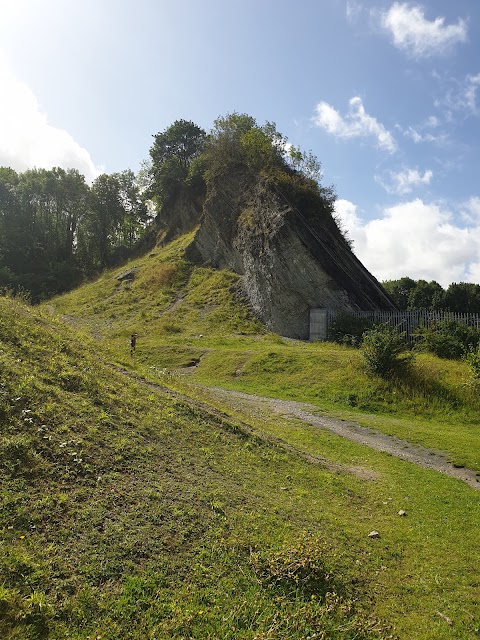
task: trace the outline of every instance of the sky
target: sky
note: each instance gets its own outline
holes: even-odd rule
[[[32,167],[77,167],[90,182],[99,174],[138,168],[148,158],[153,136],[179,119],[191,120],[208,131],[217,117],[236,111],[254,116],[259,124],[272,121],[291,144],[314,153],[322,163],[324,185],[334,185],[337,194],[336,211],[359,259],[380,280],[403,278],[435,280],[445,287],[452,282],[480,282],[480,2],[476,0],[428,0],[424,2],[335,0],[155,0],[0,0],[0,165],[23,171]]]

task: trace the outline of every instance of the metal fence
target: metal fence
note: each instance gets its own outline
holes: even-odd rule
[[[395,311],[374,310],[370,311],[339,311],[331,309],[311,309],[311,334],[310,339],[326,339],[333,322],[340,316],[347,316],[358,319],[364,319],[369,321],[373,324],[387,323],[405,333],[407,341],[412,342],[415,338],[414,334],[419,327],[429,327],[436,323],[451,321],[480,329],[480,314],[449,312],[451,311],[429,310]],[[323,335],[316,334],[313,322],[315,318],[322,318],[323,322],[320,330]]]

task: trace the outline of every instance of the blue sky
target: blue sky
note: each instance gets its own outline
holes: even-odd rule
[[[180,118],[190,119],[208,130],[216,117],[234,111],[250,113],[260,123],[272,120],[294,145],[313,151],[322,162],[325,184],[334,184],[338,195],[337,212],[354,243],[357,255],[379,280],[404,276],[437,280],[444,286],[455,281],[480,282],[480,3],[474,0],[412,2],[339,0],[243,0],[241,4],[228,0],[94,0],[75,3],[64,0],[0,0],[0,163],[21,171],[33,166],[75,166],[91,180],[102,171],[137,170],[148,154],[153,135]]]

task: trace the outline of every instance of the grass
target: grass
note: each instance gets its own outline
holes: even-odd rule
[[[143,638],[366,638],[370,637],[471,638],[478,634],[478,494],[462,483],[279,416],[249,414],[196,384],[213,385],[314,403],[326,413],[356,420],[421,444],[445,450],[456,462],[479,470],[479,400],[466,383],[467,368],[460,362],[446,362],[425,354],[418,357],[412,378],[386,382],[365,375],[358,350],[331,344],[308,344],[286,340],[265,331],[242,303],[240,283],[235,274],[192,266],[182,259],[185,237],[95,281],[34,311],[10,300],[2,301],[2,378],[8,409],[3,415],[8,481],[2,485],[2,542],[6,560],[0,568],[6,593],[0,597],[4,637]],[[108,361],[150,380],[184,391],[192,401],[178,401],[109,367]],[[336,471],[311,463],[265,438],[269,435],[337,465]],[[134,264],[139,269],[132,283],[119,283],[114,277]],[[137,354],[129,358],[129,334],[138,332]],[[378,541],[367,538],[373,528],[381,533]],[[201,360],[195,370],[185,366],[194,358]],[[62,317],[82,333],[74,333],[63,324]]]
[[[330,488],[330,474],[246,433],[233,421],[222,420],[194,405],[174,400],[111,369],[95,352],[93,344],[54,320],[12,300],[0,299],[2,370],[2,470],[0,633],[3,638],[279,638],[302,638],[324,632],[339,638],[383,638],[386,626],[373,617],[365,578],[375,565],[356,570],[353,559],[364,554],[364,532],[351,515],[346,529],[336,533],[337,509],[320,515],[314,507],[326,496],[351,492],[351,477],[338,478]],[[288,576],[279,584],[269,577],[268,567],[283,561],[303,567],[307,563],[308,588]],[[295,479],[290,492],[279,489],[287,475]],[[307,510],[298,500],[301,496],[311,503]],[[345,548],[339,558],[337,542]],[[344,535],[351,531],[347,547]]]

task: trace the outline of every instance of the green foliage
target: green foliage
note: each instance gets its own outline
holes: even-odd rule
[[[189,171],[193,161],[199,156],[203,149],[206,139],[206,132],[191,121],[177,120],[164,131],[154,135],[154,142],[150,150],[151,162],[151,181],[148,193],[149,197],[155,198],[160,205],[171,201],[179,191],[189,176]],[[190,181],[195,176],[195,186],[198,190],[198,182],[201,177],[196,165],[197,171],[190,175]]]
[[[454,359],[459,358],[469,349],[476,349],[480,340],[480,336],[479,332],[476,328],[452,320],[432,323],[429,327],[419,327],[415,333],[418,348],[426,350],[442,358]]]
[[[382,285],[390,296],[399,310],[407,310],[410,292],[415,289],[416,283],[414,280],[408,277],[405,277],[398,280],[389,280],[382,282]]]
[[[328,339],[337,343],[354,346],[360,346],[365,332],[372,327],[372,321],[367,318],[357,318],[348,313],[338,313],[333,321],[329,326],[329,332]]]
[[[387,378],[404,374],[409,368],[411,364],[413,355],[411,352],[406,352],[405,335],[401,333],[395,328],[390,327],[388,324],[379,325],[364,333],[361,349],[366,370],[369,373],[383,378]]]
[[[471,283],[461,282],[463,283],[454,283],[450,284],[445,293],[444,305],[446,309],[463,313],[475,313],[480,314],[480,285]]]
[[[407,277],[396,280],[384,281],[382,284],[400,310],[429,309],[441,309],[461,313],[480,313],[480,285],[471,283],[453,283],[445,290],[435,281],[428,282],[421,279],[417,281]]]
[[[443,309],[445,293],[442,287],[435,281],[428,282],[421,279],[416,282],[416,286],[409,291],[407,308],[411,310],[416,309]]]
[[[148,214],[133,173],[129,170],[116,174],[99,176],[90,189],[83,176],[73,169],[35,169],[19,174],[10,169],[0,168],[0,287],[29,291],[33,300],[38,301],[67,290],[80,283],[84,277],[128,254],[143,234],[148,221]]]
[[[464,359],[468,366],[469,370],[470,377],[470,381],[476,384],[480,381],[480,346],[474,347],[470,346],[464,355]]]

